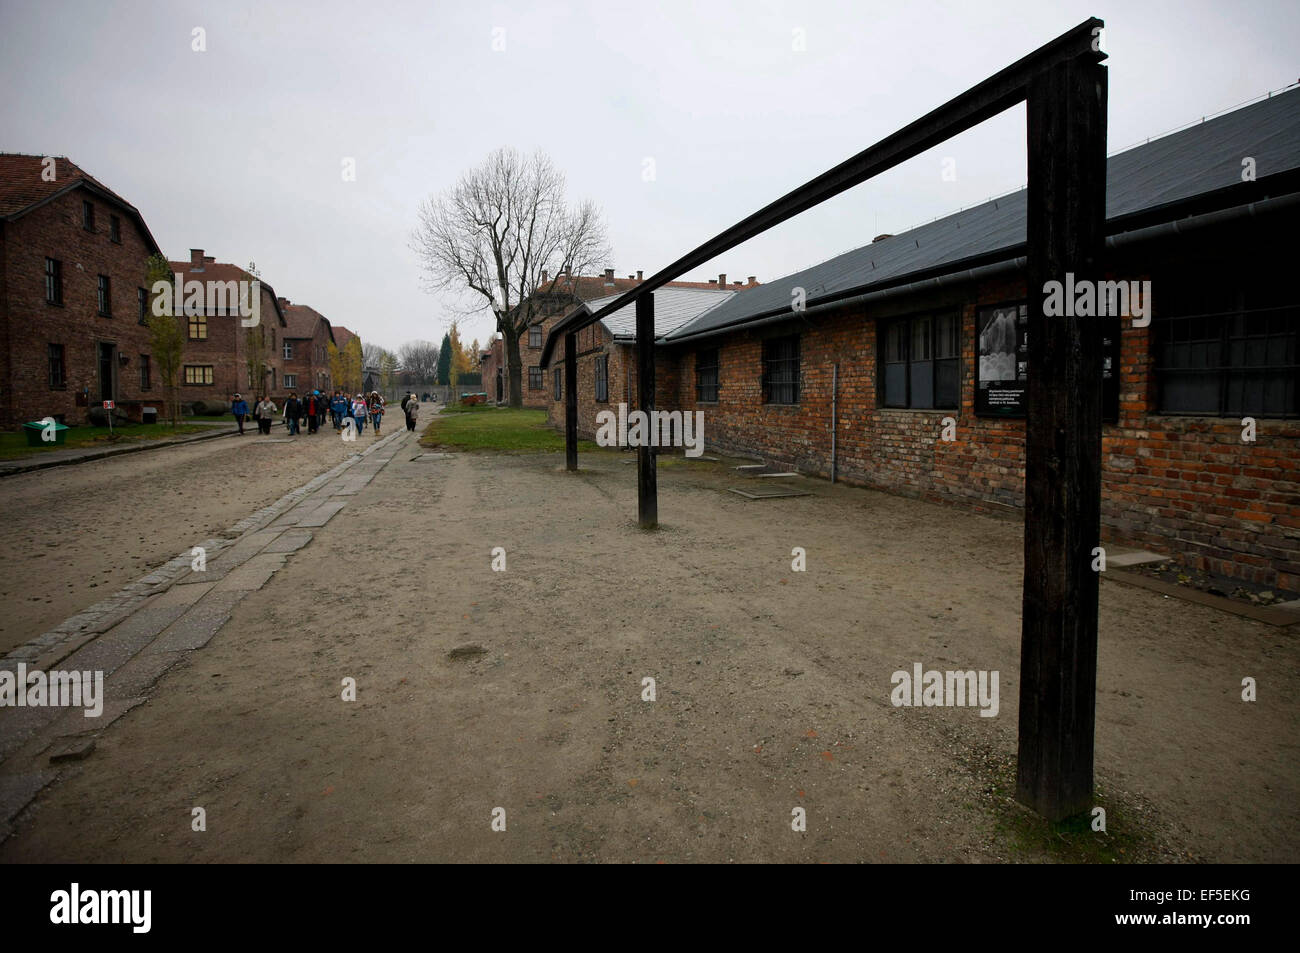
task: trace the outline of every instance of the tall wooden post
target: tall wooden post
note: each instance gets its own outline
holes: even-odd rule
[[[654,295],[650,293],[636,299],[636,333],[639,401],[638,408],[646,413],[648,424],[655,406]],[[652,447],[644,445],[638,448],[638,516],[640,526],[645,529],[657,528],[657,506],[656,461]]]
[[[1088,811],[1092,804],[1099,578],[1092,565],[1100,533],[1102,318],[1073,316],[1073,301],[1066,300],[1067,316],[1045,316],[1045,282],[1097,280],[1104,243],[1107,81],[1106,68],[1085,55],[1051,68],[1029,83],[1027,102],[1028,174],[1028,357],[1024,559],[1017,799],[1053,822]]]
[[[564,342],[565,350],[564,361],[566,469],[575,472],[578,468],[577,441],[577,399],[576,334],[571,332],[565,335]]]

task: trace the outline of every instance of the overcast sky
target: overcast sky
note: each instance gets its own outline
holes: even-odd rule
[[[1147,2],[1131,0],[992,2],[574,2],[149,2],[0,0],[0,151],[67,156],[137,206],[169,258],[187,258],[190,247],[243,266],[252,259],[278,294],[312,306],[369,341],[394,349],[410,338],[438,340],[467,300],[427,294],[408,242],[419,200],[445,189],[498,145],[545,150],[565,174],[571,199],[593,198],[605,211],[616,273],[653,272],[731,224],[914,119],[1093,14],[1107,21],[1103,47],[1110,55],[1109,150],[1113,152],[1300,79],[1300,3],[1287,2]],[[764,282],[1025,184],[1024,113],[1021,106],[733,250],[689,278],[756,276]],[[486,339],[494,326],[486,311],[461,321],[465,339]],[[356,158],[356,181],[342,181],[343,157]],[[194,28],[205,30],[206,52],[192,50]],[[942,180],[943,159],[955,159],[955,181]]]

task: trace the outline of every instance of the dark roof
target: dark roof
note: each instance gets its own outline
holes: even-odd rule
[[[47,182],[43,174],[46,168],[45,156],[8,153],[0,153],[0,218],[15,219],[66,192],[80,188],[86,189],[122,209],[137,223],[144,235],[151,252],[161,255],[161,250],[154,239],[138,209],[65,157],[48,157],[54,159],[54,179]]]
[[[1148,224],[1165,208],[1173,218],[1177,205],[1195,197],[1218,192],[1227,194],[1250,191],[1242,181],[1243,157],[1254,157],[1258,180],[1300,169],[1300,88],[1296,88],[1110,157],[1107,164],[1107,231],[1122,230],[1125,218]],[[1025,241],[1027,191],[1022,190],[851,251],[823,263],[739,294],[669,334],[667,341],[735,325],[791,307],[792,288],[803,287],[808,304],[867,291],[877,285],[900,282],[912,275],[983,256],[1010,258]]]
[[[286,328],[283,337],[290,339],[311,339],[314,335],[318,322],[325,322],[327,334],[329,330],[329,324],[327,319],[313,308],[305,305],[280,302],[286,321]]]

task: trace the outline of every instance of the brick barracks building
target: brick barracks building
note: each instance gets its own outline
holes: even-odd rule
[[[280,298],[279,302],[287,323],[281,347],[282,372],[281,383],[285,393],[295,389],[301,394],[317,388],[324,394],[331,394],[333,385],[328,358],[328,345],[333,343],[337,346],[330,321],[310,306],[292,304],[288,299]]]
[[[152,366],[148,328],[143,324],[147,297],[145,286],[147,257],[161,251],[138,210],[66,158],[0,154],[0,427],[8,429],[49,416],[70,424],[85,423],[90,406],[111,399],[137,421],[142,406],[160,401],[162,394]]]
[[[580,330],[576,335],[578,383],[578,433],[584,436],[595,436],[597,414],[604,410],[616,410],[621,402],[633,408],[637,404],[635,348],[635,305],[627,305],[599,322]],[[711,282],[703,287],[669,284],[655,292],[655,339],[662,342],[673,332],[741,293],[737,289],[757,286],[751,277],[750,284],[719,290],[726,282],[723,274],[720,282]],[[552,359],[548,380],[548,418],[552,424],[563,428],[565,408],[563,385],[564,344],[561,340]],[[656,406],[675,406],[679,387],[675,363],[669,362],[656,375]],[[586,302],[594,312],[614,300],[615,295]]]
[[[263,393],[270,393],[279,405],[286,390],[283,386],[282,344],[287,327],[285,316],[273,288],[262,280],[260,287],[260,321],[265,327],[266,338],[262,363],[265,368],[262,380],[255,380],[249,362],[255,338],[243,324],[237,308],[204,307],[201,313],[182,315],[181,320],[186,333],[179,376],[179,398],[182,403],[198,401],[226,402],[235,393],[240,393],[250,402]],[[170,262],[173,275],[180,274],[182,282],[252,282],[253,276],[237,265],[217,262],[202,249],[191,249],[189,262]]]
[[[1300,216],[1300,90],[1291,90],[1109,158],[1107,183],[1107,279],[1150,283],[1150,293],[1107,322],[1103,447],[1103,533],[1107,541],[1150,548],[1203,570],[1293,594],[1300,593],[1300,296],[1294,276]],[[706,446],[897,493],[1014,514],[1024,505],[1024,382],[1035,370],[1026,364],[1022,303],[1047,289],[1029,289],[1024,274],[1026,193],[1022,191],[873,243],[781,280],[738,294],[664,336],[657,352],[656,409],[703,410]],[[580,406],[587,408],[602,352],[589,340],[579,358]],[[564,402],[550,390],[550,421],[563,428]],[[796,289],[806,290],[806,310],[792,312]],[[562,369],[558,348],[549,366]]]
[[[524,407],[549,409],[553,400],[554,374],[548,377],[539,360],[548,331],[579,301],[591,302],[615,296],[633,288],[642,281],[642,271],[624,278],[615,278],[613,269],[606,269],[603,276],[569,276],[562,273],[552,282],[544,271],[541,284],[546,288],[533,293],[540,313],[520,342],[521,377]],[[504,343],[498,339],[483,353],[482,386],[489,399],[504,403],[509,395]],[[615,374],[615,393],[621,393],[625,334],[615,343],[616,333],[593,328],[584,330],[580,344],[585,353],[608,352],[611,360],[611,373]],[[705,282],[673,281],[665,287],[672,289],[689,289],[712,294],[711,298],[703,296],[692,299],[702,307],[710,300],[714,303],[756,283],[752,275],[746,284],[738,281],[728,286],[726,274],[721,274],[718,279]],[[618,324],[619,334],[626,330],[624,321]],[[580,388],[580,393],[591,394],[593,390]],[[634,323],[630,326],[634,338]]]
[[[0,428],[9,429],[49,416],[68,424],[87,424],[92,409],[111,399],[129,418],[140,421],[144,407],[163,408],[165,396],[153,356],[146,316],[150,295],[146,286],[147,258],[161,252],[138,210],[66,158],[0,153]],[[256,339],[242,323],[237,303],[206,300],[199,313],[179,317],[185,340],[178,381],[180,402],[225,402],[237,391],[250,401],[267,392],[281,405],[290,389],[331,388],[327,346],[334,339],[341,348],[350,332],[335,333],[328,320],[311,308],[281,300],[264,280],[260,286],[260,320],[264,337],[262,378],[256,381],[249,365]],[[182,282],[220,283],[228,288],[254,279],[246,270],[191,249],[189,260],[168,262]]]

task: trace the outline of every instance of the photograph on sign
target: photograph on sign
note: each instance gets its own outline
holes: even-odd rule
[[[976,414],[992,416],[1023,416],[1025,412],[1025,392],[1027,376],[1027,306],[1022,303],[979,309],[976,319],[978,356],[977,365]]]

